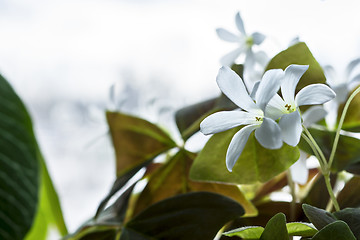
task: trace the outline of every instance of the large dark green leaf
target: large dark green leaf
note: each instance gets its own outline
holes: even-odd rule
[[[121,113],[113,112],[107,112],[106,114],[115,151],[117,164],[116,165],[116,170],[117,176],[122,176],[137,167],[151,160],[158,155],[176,146],[173,140],[161,129],[155,125],[145,120]]]
[[[271,59],[266,69],[267,70],[272,69],[276,69],[280,68],[284,70],[287,67],[292,64],[309,65],[309,68],[302,77],[297,86],[296,91],[298,91],[304,87],[310,84],[319,83],[325,83],[326,79],[323,70],[320,65],[315,59],[307,46],[303,41],[299,43],[294,45],[276,55],[273,59]]]
[[[228,198],[218,194],[203,192],[193,192],[169,198],[154,204],[142,212],[126,224],[122,231],[121,240],[128,239],[132,239],[183,240],[213,239],[222,226],[231,220],[244,214],[243,208],[236,202]]]
[[[360,110],[359,112],[360,106],[360,94],[357,94],[354,98],[350,104],[345,117],[344,122],[342,129],[355,132],[359,132],[360,130]],[[345,105],[345,103],[339,107],[338,116],[338,121],[339,121]]]
[[[275,150],[266,149],[261,146],[255,138],[254,134],[251,134],[245,147],[240,157],[234,167],[231,173],[226,169],[225,161],[227,149],[233,136],[240,128],[235,128],[230,130],[213,135],[195,160],[190,172],[190,178],[195,180],[233,183],[238,184],[247,184],[257,182],[265,182],[282,172],[288,169],[293,163],[297,161],[299,157],[299,153],[298,149],[284,144],[282,148]]]
[[[322,209],[318,208],[312,206],[307,204],[303,204],[303,206],[302,206],[305,213],[308,218],[314,225],[318,230],[321,230],[323,228],[327,225],[336,221],[337,219],[330,213]]]
[[[338,144],[331,170],[334,172],[338,172],[343,170],[348,169],[353,165],[360,163],[360,140],[356,138],[344,135],[340,135]],[[335,137],[335,133],[327,130],[309,129],[312,135],[322,150],[326,158],[329,159],[330,154],[332,149],[333,143]],[[312,150],[309,147],[306,142],[302,140],[299,145],[300,148],[309,153],[312,154]]]
[[[256,208],[245,197],[237,186],[225,184],[204,182],[196,182],[189,179],[189,171],[194,159],[196,156],[195,154],[182,149],[170,159],[161,167],[151,175],[146,186],[137,198],[136,206],[133,212],[134,216],[147,207],[159,201],[176,195],[190,192],[203,191],[212,192],[224,195],[237,201],[246,210],[246,215],[253,216],[257,214]]]
[[[315,235],[312,239],[313,240],[356,240],[348,225],[345,222],[341,221],[335,221],[325,227]]]
[[[358,239],[360,239],[360,209],[358,208],[347,208],[332,214],[339,220],[341,220],[347,223],[347,224],[350,228],[352,232],[357,238]]]
[[[5,79],[0,75],[0,197],[1,201],[0,208],[0,239],[22,240],[32,225],[36,211],[38,202],[39,182],[40,178],[39,171],[39,155],[30,117],[25,107],[20,99]]]
[[[272,217],[266,225],[264,231],[261,236],[259,240],[274,240],[272,239],[281,240],[288,240],[289,238],[286,225],[286,218],[284,214],[283,213],[279,213]]]
[[[330,196],[327,189],[324,177],[320,174],[318,174],[310,190],[307,195],[303,201],[303,202],[312,206],[324,209],[326,208],[328,203],[330,199]],[[336,175],[331,174],[331,183],[332,187],[334,187],[336,180]]]
[[[349,208],[349,207],[356,208],[360,207],[360,178],[359,176],[355,176],[349,180],[345,185],[344,187],[339,193],[337,197],[338,202],[340,207],[340,209]]]

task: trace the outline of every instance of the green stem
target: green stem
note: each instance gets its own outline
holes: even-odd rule
[[[324,164],[320,157],[320,156],[317,151],[315,147],[313,145],[310,139],[303,133],[302,134],[303,139],[308,143],[308,144],[311,148],[312,150],[319,162],[321,169],[324,169]]]
[[[332,203],[334,206],[336,211],[340,211],[340,208],[336,198],[333,191],[330,180],[330,176],[329,172],[323,174],[324,176],[326,186],[331,199]]]
[[[353,99],[360,91],[360,87],[358,87],[350,96],[347,101],[344,107],[337,129],[333,145],[331,153],[329,158],[329,162],[328,164],[329,168],[331,168],[334,158],[338,143],[340,136],[340,132],[344,122],[346,114],[350,104]]]
[[[303,128],[307,136],[311,142],[311,143],[315,148],[318,153],[320,158],[320,159],[318,160],[323,162],[323,168],[327,168],[328,163],[327,162],[325,157],[321,149],[318,145],[314,138],[312,136],[308,129],[303,125]]]
[[[296,197],[295,184],[292,178],[292,175],[290,169],[288,169],[287,172],[287,178],[288,184],[290,188],[290,192],[292,197],[292,200],[290,204],[290,221],[295,221],[295,217],[296,203]]]

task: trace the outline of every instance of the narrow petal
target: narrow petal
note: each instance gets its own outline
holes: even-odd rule
[[[230,66],[234,64],[236,60],[240,55],[241,54],[245,51],[243,47],[240,47],[228,53],[220,59],[220,62],[222,66]]]
[[[287,114],[283,115],[279,121],[279,125],[281,129],[281,137],[283,141],[289,145],[294,146],[295,146],[299,143],[301,135],[302,130],[301,121],[301,117],[298,111],[296,111],[289,114]]]
[[[256,103],[265,113],[265,107],[278,91],[283,80],[284,75],[284,71],[280,69],[273,69],[266,71],[261,80],[257,91],[255,99],[256,99]]]
[[[269,102],[265,109],[265,116],[270,118],[274,120],[276,120],[282,116],[283,115],[288,113],[287,109],[285,107],[286,104],[281,97],[277,94],[275,94],[275,95]]]
[[[281,87],[281,92],[286,103],[293,104],[294,102],[295,90],[298,83],[300,79],[305,72],[308,68],[310,66],[306,65],[293,65],[295,64],[288,66],[285,70],[285,77],[283,83]]]
[[[300,152],[300,158],[290,167],[290,171],[292,176],[293,181],[300,184],[304,185],[307,181],[308,179],[309,171],[306,165],[307,155],[305,152],[301,151]]]
[[[360,58],[358,58],[353,60],[347,65],[346,72],[346,79],[349,79],[352,72],[360,63]]]
[[[236,35],[223,28],[218,28],[217,27],[216,32],[219,38],[225,41],[230,42],[239,42],[240,37]]]
[[[260,82],[261,81],[258,81],[254,83],[250,96],[251,96],[251,98],[255,100],[256,93],[258,89]]]
[[[234,111],[223,111],[212,114],[207,117],[201,122],[200,127],[201,132],[206,135],[221,132],[241,125],[248,124],[256,124],[256,119],[254,115],[243,111],[236,110]]]
[[[246,34],[243,22],[239,12],[236,15],[235,20],[237,28],[245,37]]]
[[[258,63],[265,69],[265,68],[269,61],[269,57],[267,55],[264,51],[259,51],[254,54],[255,57],[255,61]]]
[[[234,135],[229,145],[226,156],[226,164],[227,168],[230,172],[232,171],[233,167],[240,156],[247,142],[250,135],[255,129],[259,127],[259,125],[249,125],[243,128]]]
[[[233,102],[241,108],[254,113],[261,111],[254,102],[249,95],[241,78],[232,70],[228,67],[222,67],[219,71],[217,78],[217,83],[221,91]]]
[[[323,67],[324,73],[326,77],[326,81],[330,86],[334,86],[337,85],[338,80],[337,80],[338,78],[335,70],[331,65],[327,65]]]
[[[357,86],[358,84],[359,86],[360,80],[360,74],[355,75],[351,80],[350,80],[348,84],[349,88],[349,90],[350,90]]]
[[[330,88],[324,84],[312,84],[305,87],[299,91],[295,98],[295,102],[296,106],[322,104],[331,100],[336,96],[335,92]]]
[[[303,124],[307,127],[312,126],[310,125],[314,124],[322,119],[327,115],[327,111],[321,106],[312,106],[302,114],[303,122]]]
[[[259,45],[264,41],[266,37],[265,35],[258,32],[256,32],[251,35],[253,39],[253,41],[255,45]]]
[[[281,147],[283,143],[281,137],[281,130],[277,123],[273,120],[269,118],[268,118],[263,117],[263,122],[259,128],[255,130],[255,136],[259,143],[264,147],[270,149],[277,149]]]
[[[339,104],[337,101],[332,100],[332,101],[327,102],[323,105],[325,110],[327,111],[327,114],[325,118],[326,123],[329,130],[335,130],[337,120]]]
[[[332,89],[336,94],[335,101],[336,101],[341,104],[342,103],[343,103],[347,100],[349,92],[348,87],[349,86],[345,83],[341,83],[333,87]]]

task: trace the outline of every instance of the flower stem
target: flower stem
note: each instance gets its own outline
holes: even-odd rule
[[[340,208],[336,198],[333,191],[330,180],[330,175],[328,171],[327,173],[323,173],[325,181],[326,186],[331,199],[332,203],[334,206],[336,211],[340,211]]]
[[[328,164],[329,168],[331,167],[334,159],[335,154],[340,136],[340,132],[344,122],[346,114],[350,104],[353,99],[360,91],[360,87],[358,87],[350,96],[347,101],[345,105],[339,122],[336,133],[332,149],[329,159],[329,163]]]
[[[320,158],[319,157],[319,161],[322,161],[323,165],[322,169],[325,168],[327,168],[328,163],[327,162],[325,157],[322,151],[308,129],[303,125],[303,128],[305,132],[311,143],[316,150]]]
[[[287,178],[288,184],[290,188],[290,192],[292,197],[292,200],[290,204],[290,221],[295,221],[295,217],[296,203],[296,197],[295,184],[292,178],[292,175],[290,169],[288,169],[287,172]]]

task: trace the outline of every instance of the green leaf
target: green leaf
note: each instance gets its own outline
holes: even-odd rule
[[[307,195],[303,201],[305,203],[315,207],[324,209],[326,208],[330,198],[323,175],[319,174],[318,174],[312,186]],[[337,175],[333,174],[332,173],[330,177],[331,181],[331,185],[333,188],[336,182]]]
[[[356,132],[360,132],[360,110],[359,112],[360,106],[360,94],[357,94],[354,98],[350,104],[345,117],[344,122],[342,129],[349,131]],[[345,103],[339,106],[338,115],[338,121],[340,120],[343,109],[345,105]],[[349,97],[351,94],[350,92]]]
[[[203,191],[212,192],[224,195],[231,198],[241,204],[248,216],[253,216],[257,214],[257,211],[250,201],[245,198],[245,197],[237,186],[225,184],[204,182],[195,182],[189,179],[189,171],[194,159],[196,156],[195,154],[184,150],[181,150],[176,154],[167,162],[151,175],[146,186],[137,199],[136,206],[133,214],[136,215],[147,207],[159,201],[176,195],[190,192]]]
[[[116,112],[107,112],[106,114],[115,151],[116,155],[116,170],[117,176],[121,176],[135,168],[151,160],[158,155],[176,146],[175,142],[162,130],[154,124],[142,119]]]
[[[354,236],[349,227],[345,222],[341,221],[336,221],[332,223],[331,223],[325,227],[315,235],[312,239],[313,240],[340,240],[338,239],[345,240],[356,240],[355,236]]]
[[[6,80],[0,74],[0,197],[1,201],[0,208],[0,239],[22,240],[29,230],[32,225],[36,212],[38,202],[39,180],[39,157],[35,137],[33,132],[31,119],[25,107],[20,99]]]
[[[337,150],[335,154],[334,161],[332,165],[332,172],[338,172],[343,170],[354,164],[360,163],[360,140],[356,138],[344,135],[340,135]],[[326,158],[329,159],[330,154],[332,149],[333,143],[335,136],[335,132],[329,131],[327,130],[309,129],[312,135],[322,150]],[[301,140],[299,146],[302,149],[312,155],[312,152],[305,141]]]
[[[290,223],[287,223],[286,225],[288,233],[291,236],[295,236],[310,237],[317,233],[318,232],[315,227],[308,223],[298,222],[294,222]]]
[[[56,227],[56,228],[63,237],[68,233],[64,220],[58,196],[55,189],[53,185],[43,158],[41,158],[41,177],[40,200],[39,207],[37,211],[34,223],[30,231],[27,235],[25,239],[28,240],[37,240],[46,239],[47,235],[52,228]]]
[[[172,197],[156,203],[142,212],[126,224],[122,231],[121,240],[127,239],[162,239],[173,240],[171,239],[184,240],[213,239],[218,231],[229,221],[244,214],[243,208],[236,202],[224,196],[217,194],[205,192],[193,192]],[[138,237],[143,235],[143,238]]]
[[[285,144],[280,149],[274,150],[263,148],[257,141],[253,133],[251,134],[245,147],[240,157],[234,167],[231,173],[226,169],[225,161],[227,149],[233,136],[240,128],[235,128],[224,132],[218,133],[213,135],[195,160],[190,171],[190,178],[194,180],[232,183],[237,184],[247,184],[254,183],[258,181],[263,182],[267,181],[275,176],[288,169],[292,164],[298,160],[299,156],[299,152],[297,147],[291,147]]]
[[[272,217],[266,225],[264,230],[260,238],[260,240],[274,240],[272,239],[281,240],[288,240],[289,238],[286,225],[286,218],[284,214],[283,213],[279,213]]]
[[[356,208],[360,207],[360,193],[359,195],[360,189],[360,178],[359,176],[355,176],[349,180],[345,185],[343,189],[338,193],[337,199],[341,210],[342,209],[351,207]]]
[[[255,240],[260,239],[262,232],[263,234],[264,229],[263,227],[253,226],[246,226],[248,227],[243,227],[236,229],[223,233],[223,235],[231,237],[233,236],[237,236],[247,240]]]
[[[347,208],[332,214],[339,220],[346,222],[346,223],[350,228],[352,232],[359,240],[360,236],[360,209],[358,208]]]
[[[267,70],[272,69],[276,69],[280,68],[284,70],[287,67],[292,64],[309,65],[309,68],[302,77],[297,86],[296,91],[297,92],[304,87],[310,84],[319,83],[325,83],[326,79],[323,70],[320,65],[315,59],[307,46],[303,41],[299,43],[294,45],[276,55],[273,59],[271,59],[266,69]]]
[[[307,204],[303,204],[302,206],[305,214],[308,218],[314,225],[319,231],[327,225],[336,221],[336,218],[330,213],[322,209],[318,208],[312,206]]]

